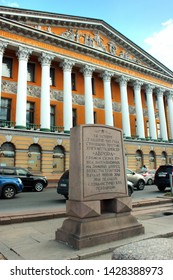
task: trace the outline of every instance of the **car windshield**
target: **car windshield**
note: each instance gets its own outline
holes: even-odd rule
[[[171,173],[173,168],[171,165],[169,166],[164,165],[166,166],[161,166],[158,170],[158,172],[165,172],[168,173],[166,172]]]
[[[26,175],[30,172],[24,169],[17,169],[16,172],[18,176],[25,175]]]
[[[62,175],[61,179],[68,179],[69,177],[69,170],[68,170]]]

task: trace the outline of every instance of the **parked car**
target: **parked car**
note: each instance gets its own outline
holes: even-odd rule
[[[145,183],[146,185],[150,185],[154,184],[154,178],[156,170],[148,170],[148,169],[144,171],[142,170],[140,170],[137,172],[143,176],[145,180]]]
[[[11,177],[16,177],[20,178],[23,184],[25,189],[28,188],[33,189],[38,192],[41,192],[48,184],[47,178],[45,176],[35,175],[30,172],[26,169],[19,167],[4,167],[0,166],[0,175]]]
[[[7,198],[5,199],[10,199],[12,198],[18,193],[22,192],[24,186],[23,185],[21,179],[17,178],[13,178],[9,177],[0,176],[0,197]]]
[[[154,179],[154,183],[158,188],[160,191],[164,191],[166,188],[170,188],[170,175],[173,176],[173,165],[161,165],[156,171]]]
[[[69,170],[66,170],[60,178],[58,182],[57,189],[57,193],[62,195],[67,199],[68,199],[68,195],[69,181]],[[134,190],[134,188],[133,183],[128,181],[127,183],[128,187],[128,195],[131,196]]]
[[[132,182],[135,185],[133,186],[139,190],[143,190],[145,186],[145,181],[144,177],[140,174],[133,171],[129,169],[126,169],[127,180]]]

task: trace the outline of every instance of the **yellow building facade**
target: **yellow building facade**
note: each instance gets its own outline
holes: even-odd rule
[[[127,167],[136,171],[144,164],[151,169],[157,168],[160,164],[173,163],[173,76],[173,72],[166,67],[104,21],[97,19],[87,18],[5,7],[1,7],[0,13],[1,17],[0,42],[0,103],[1,107],[0,118],[0,165],[21,166],[29,169],[34,173],[40,173],[47,176],[49,180],[57,180],[64,170],[69,167],[70,147],[69,149],[70,129],[74,126],[84,124],[104,124],[122,129],[124,137],[125,155]]]

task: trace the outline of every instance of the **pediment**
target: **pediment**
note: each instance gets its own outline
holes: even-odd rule
[[[23,27],[27,26],[38,32],[39,31],[46,36],[50,36],[52,35],[58,39],[65,40],[69,44],[75,44],[75,46],[86,48],[92,51],[97,51],[104,55],[104,54],[111,59],[115,58],[119,60],[119,63],[123,63],[132,67],[140,66],[147,70],[156,71],[161,74],[171,77],[173,77],[173,72],[161,63],[139,47],[122,34],[105,22],[101,20],[74,16],[62,15],[58,14],[24,10],[20,9],[1,7],[2,8],[0,12],[1,17],[14,22],[19,25],[21,24]]]

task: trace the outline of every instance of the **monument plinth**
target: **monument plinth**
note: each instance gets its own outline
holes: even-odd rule
[[[66,204],[66,210],[68,218],[64,222],[61,228],[56,231],[56,240],[64,242],[75,249],[79,249],[113,241],[133,236],[144,233],[144,228],[131,213],[132,207],[131,199],[128,195],[127,181],[125,171],[125,163],[122,130],[108,126],[92,125],[83,125],[71,129],[70,142],[70,156],[69,189],[69,199]]]

